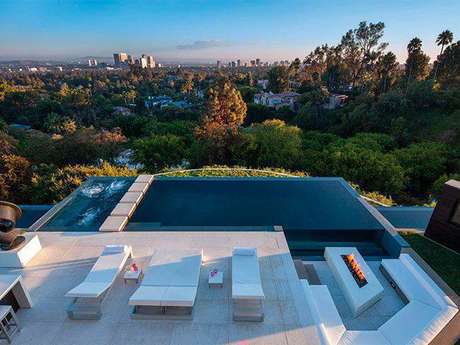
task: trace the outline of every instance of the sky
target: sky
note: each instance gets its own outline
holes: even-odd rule
[[[436,36],[446,28],[453,32],[455,41],[460,39],[460,0],[264,0],[91,0],[0,0],[0,59],[63,59],[89,56],[108,57],[119,51],[135,55],[143,53],[154,55],[159,61],[194,61],[211,62],[218,59],[225,61],[240,59],[247,60],[258,57],[265,61],[304,57],[317,46],[326,43],[335,46],[346,31],[357,26],[360,21],[376,22],[383,21],[386,27],[383,41],[390,43],[388,49],[397,54],[399,61],[405,61],[407,41],[416,36],[422,39],[425,52],[434,58],[439,50],[435,43]]]

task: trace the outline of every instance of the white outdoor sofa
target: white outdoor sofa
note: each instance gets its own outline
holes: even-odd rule
[[[141,285],[131,297],[129,301],[130,305],[134,306],[132,318],[153,318],[188,319],[193,318],[193,310],[198,288],[203,254],[202,250],[186,250],[181,252],[173,251],[157,251],[153,256],[145,272],[144,278]]]
[[[331,345],[420,345],[429,344],[438,333],[442,330],[458,311],[457,307],[452,301],[415,262],[408,254],[401,254],[400,259],[382,259],[382,269],[392,283],[396,284],[407,300],[408,304],[376,330],[356,331],[347,330],[342,321],[326,285],[310,286],[306,280],[301,280],[302,285],[311,314],[320,335],[322,344]]]
[[[100,319],[102,314],[101,309],[102,302],[118,276],[125,266],[128,258],[132,257],[132,247],[124,245],[109,245],[104,248],[102,253],[86,277],[84,281],[70,291],[66,293],[66,297],[74,298],[74,302],[70,306],[68,310],[68,316],[72,319]]]
[[[262,287],[257,252],[255,248],[234,248],[232,258],[232,289],[233,311],[233,321],[264,321],[263,301],[265,297]]]

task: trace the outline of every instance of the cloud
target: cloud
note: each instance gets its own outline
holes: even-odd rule
[[[214,40],[208,40],[204,41],[196,41],[191,44],[177,45],[176,49],[181,50],[200,50],[218,47],[222,47],[228,45],[224,43],[225,42]]]

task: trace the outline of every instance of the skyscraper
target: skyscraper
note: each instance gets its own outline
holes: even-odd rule
[[[221,61],[219,60],[217,60],[217,67],[218,69],[221,68]]]
[[[154,57],[152,56],[148,56],[146,57],[147,59],[147,68],[154,68],[156,67],[156,63]]]
[[[92,58],[88,59],[88,66],[91,67],[96,67],[97,65],[97,60]]]
[[[140,57],[139,62],[140,67],[143,68],[147,68],[147,57],[144,56],[146,55],[142,55],[142,57]]]
[[[114,64],[117,66],[119,66],[128,62],[128,54],[123,52],[118,52],[120,53],[114,53],[113,56],[114,60]]]
[[[241,61],[239,58],[237,61],[237,67],[241,67]]]

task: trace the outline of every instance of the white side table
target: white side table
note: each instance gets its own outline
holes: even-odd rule
[[[123,278],[125,283],[134,282],[135,284],[139,283],[142,279],[143,275],[143,273],[141,269],[137,270],[139,271],[133,271],[129,270],[125,272]]]
[[[218,272],[213,271],[209,272],[208,281],[209,288],[215,287],[219,287],[222,288],[223,286],[223,272],[221,271],[216,271]]]

